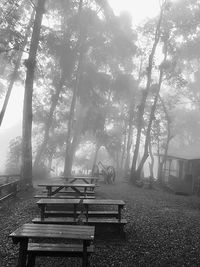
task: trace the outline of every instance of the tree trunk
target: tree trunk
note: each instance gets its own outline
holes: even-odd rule
[[[33,93],[34,71],[36,63],[36,58],[37,50],[39,42],[40,32],[42,20],[44,9],[45,0],[40,0],[37,5],[35,18],[32,35],[28,60],[26,60],[25,64],[27,68],[25,84],[24,104],[23,111],[23,116],[22,139],[22,178],[24,182],[24,185],[32,186],[32,139],[32,97]]]
[[[71,167],[71,159],[72,141],[73,141],[72,134],[74,123],[74,118],[76,102],[77,95],[79,84],[80,75],[81,71],[81,63],[79,60],[79,65],[77,71],[75,86],[74,90],[71,104],[70,108],[70,112],[68,124],[68,129],[66,141],[66,150],[65,157],[64,174],[65,176],[70,175],[71,175],[71,170],[70,165]],[[82,59],[81,60],[82,62]]]
[[[151,164],[150,162],[149,165],[150,177],[154,177],[154,171],[153,173],[154,165],[154,158],[152,150],[151,140],[150,139],[149,148],[149,152],[151,160]]]
[[[20,49],[22,50],[19,53],[17,60],[15,64],[15,66],[10,78],[10,83],[9,83],[7,91],[3,105],[0,115],[0,124],[1,126],[4,116],[7,106],[10,96],[11,92],[17,77],[18,71],[21,61],[24,50],[26,46],[28,37],[30,33],[30,29],[32,25],[32,21],[34,17],[35,13],[35,10],[33,10],[31,16],[25,35],[24,40]]]
[[[36,168],[41,160],[41,158],[45,150],[49,140],[49,134],[52,124],[54,112],[58,103],[59,98],[63,87],[68,77],[71,77],[73,68],[69,69],[67,73],[63,66],[63,60],[65,60],[61,57],[59,61],[60,69],[61,67],[62,73],[60,79],[59,84],[54,95],[52,95],[52,101],[48,117],[46,122],[45,125],[44,137],[42,143],[39,148],[36,155],[34,164],[34,168]],[[63,43],[63,47],[60,49],[63,49],[63,53],[67,53],[65,46],[66,42],[68,42],[69,37],[65,32]],[[73,51],[74,56],[76,54],[80,44],[78,41]],[[62,24],[64,25],[64,29],[65,29],[67,21],[66,20],[65,15]],[[75,57],[72,60],[72,62],[68,63],[74,65],[75,63]]]
[[[61,91],[65,82],[65,77],[66,75],[63,71],[62,74],[59,84],[59,85],[57,89],[55,94],[53,95],[52,96],[52,102],[47,120],[45,125],[45,129],[44,136],[42,143],[37,152],[34,163],[34,168],[37,168],[41,160],[41,158],[45,150],[49,140],[49,133],[52,123],[53,119],[53,115],[58,102]]]
[[[145,143],[144,152],[138,168],[138,175],[140,174],[140,170],[142,169],[145,162],[148,157],[148,150],[150,142],[150,137],[152,125],[154,119],[155,111],[157,106],[157,102],[159,97],[159,94],[160,92],[163,79],[164,71],[163,66],[166,62],[167,56],[167,45],[165,42],[164,47],[164,51],[165,49],[164,56],[163,65],[160,66],[160,70],[159,81],[157,90],[156,95],[155,95],[153,104],[151,108],[150,116],[148,125],[147,130],[145,141]]]
[[[79,118],[78,118],[74,127],[74,133],[72,141],[70,147],[68,159],[66,167],[68,175],[69,174],[71,174],[72,167],[73,163],[73,160],[75,155],[76,149],[80,141],[81,134],[83,127],[83,118],[85,114],[85,113],[84,109],[81,108],[82,113],[81,113]]]
[[[127,142],[126,153],[125,168],[124,166],[125,171],[129,170],[130,164],[130,152],[132,144],[133,127],[133,121],[134,113],[134,109],[135,105],[132,103],[129,115],[128,133]]]
[[[126,149],[127,143],[127,130],[124,135],[124,138],[122,150],[120,164],[120,169],[123,170],[125,165],[125,160],[127,157],[125,159],[125,154],[127,153]]]
[[[138,168],[136,171],[136,165],[139,151],[141,135],[143,123],[143,118],[146,102],[149,92],[151,84],[151,80],[153,64],[153,61],[156,49],[160,39],[161,29],[160,30],[163,17],[163,8],[162,8],[160,13],[160,17],[156,28],[155,36],[153,45],[149,59],[147,71],[147,78],[146,89],[144,90],[141,103],[138,109],[138,119],[137,134],[135,148],[132,162],[130,178],[131,182],[135,184],[137,179],[139,178],[138,176],[138,172],[142,171]]]
[[[159,94],[159,99],[163,107],[163,111],[164,110],[167,122],[167,141],[165,146],[164,155],[162,159],[163,160],[159,160],[158,171],[158,180],[161,185],[163,184],[162,174],[163,168],[164,165],[166,161],[166,157],[168,152],[169,144],[172,139],[175,136],[171,135],[171,127],[170,129],[171,120],[166,107],[164,102],[160,96]],[[160,159],[160,154],[159,157]]]
[[[79,5],[79,12],[78,10],[79,16],[79,29],[80,33],[79,34],[79,38],[78,42],[80,47],[80,49],[77,62],[78,66],[77,65],[76,75],[75,86],[74,88],[72,100],[70,108],[70,113],[68,123],[68,131],[66,139],[66,151],[65,155],[64,174],[66,176],[71,175],[71,170],[70,166],[72,165],[71,161],[71,157],[72,143],[72,134],[74,122],[74,117],[76,102],[78,90],[79,90],[80,82],[81,71],[83,58],[83,51],[82,46],[83,38],[81,28],[81,21],[80,16],[81,16],[83,0],[80,0]]]

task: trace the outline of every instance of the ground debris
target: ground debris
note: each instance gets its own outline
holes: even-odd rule
[[[128,223],[125,227],[126,239],[122,240],[116,236],[107,240],[101,239],[95,239],[95,253],[91,256],[90,265],[94,267],[129,267],[140,266],[144,267],[169,266],[200,266],[200,214],[199,210],[200,204],[200,198],[174,195],[160,190],[147,190],[131,186],[125,183],[117,183],[114,185],[106,185],[102,184],[97,190],[98,195],[102,198],[123,199],[126,203],[126,207],[123,211],[122,216],[127,219]],[[8,203],[1,207],[0,220],[0,267],[11,267],[16,265],[18,254],[18,246],[13,245],[11,240],[8,238],[8,234],[24,223],[30,222],[39,212],[33,196],[22,197]],[[36,261],[36,267],[42,266],[49,267],[65,267],[69,266],[76,267],[80,266],[80,259],[56,258],[38,258]]]

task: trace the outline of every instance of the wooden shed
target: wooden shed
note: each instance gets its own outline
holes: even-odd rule
[[[200,156],[196,158],[193,158],[179,157],[175,155],[168,155],[167,154],[165,163],[162,170],[162,176],[163,180],[165,183],[167,185],[177,193],[194,194],[199,194],[200,192]],[[164,157],[161,154],[160,157]]]

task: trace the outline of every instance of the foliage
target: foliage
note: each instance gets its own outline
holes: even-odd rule
[[[5,172],[9,174],[17,174],[21,172],[21,164],[22,148],[21,150],[22,138],[19,136],[10,141],[9,145],[9,149],[7,157],[6,167]]]
[[[115,162],[121,168],[129,165],[137,140],[136,132],[141,126],[141,134],[139,152],[143,151],[143,142],[147,136],[153,104],[156,110],[153,112],[149,139],[154,153],[163,150],[167,142],[169,130],[173,138],[172,144],[178,148],[181,142],[189,145],[198,143],[199,105],[199,62],[200,56],[199,43],[200,37],[199,0],[162,1],[161,9],[163,16],[159,25],[159,17],[148,19],[137,27],[133,27],[130,14],[123,12],[117,17],[106,0],[84,0],[81,12],[79,12],[80,1],[56,1],[48,0],[45,7],[45,19],[41,28],[39,45],[37,53],[32,107],[34,124],[33,131],[33,150],[34,160],[39,154],[39,160],[46,166],[53,161],[64,161],[67,136],[70,131],[70,153],[74,161],[86,162],[75,153],[88,142],[94,145],[88,147],[89,160],[92,161],[94,147],[104,147]],[[4,91],[21,48],[32,9],[32,5],[26,1],[16,1],[3,1],[0,5],[0,59],[2,63],[0,67],[0,94]],[[19,85],[24,80],[25,72],[22,60],[18,75]],[[23,59],[27,57],[30,41],[28,37],[28,42],[23,55]],[[165,108],[159,99],[154,101],[159,90],[159,94],[165,104]],[[167,45],[167,57],[163,59]],[[185,106],[183,110],[175,107]],[[141,121],[137,120],[142,113]]]

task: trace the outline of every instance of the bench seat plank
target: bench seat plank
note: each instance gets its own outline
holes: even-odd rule
[[[88,214],[90,216],[96,217],[94,216],[101,217],[116,217],[118,216],[118,212],[116,211],[111,210],[109,211],[98,211],[94,210],[96,211],[89,211]],[[64,211],[60,210],[62,211],[50,210],[52,211],[45,211],[45,216],[54,217],[52,216],[59,217],[70,216],[74,216],[74,211]],[[80,213],[80,211],[77,211],[78,216]]]
[[[70,190],[66,189],[68,190],[59,191],[58,195],[59,194],[79,194],[77,192],[73,190]],[[82,190],[79,191],[83,194],[94,194],[94,190],[87,190],[86,192]],[[43,193],[47,194],[49,192],[46,190],[42,190],[42,194]]]
[[[78,199],[76,198],[81,199],[95,199],[95,196],[91,195],[87,196],[89,195],[84,196],[74,195],[68,196],[70,195],[63,196],[62,194],[61,196],[57,195],[49,196],[42,194],[38,195],[35,195],[34,198],[38,198],[43,199],[41,198],[50,199]]]
[[[127,220],[125,219],[121,219],[120,221],[116,218],[100,218],[90,217],[86,223],[86,219],[84,217],[83,222],[85,224],[92,225],[109,224],[123,224],[123,225],[127,223]],[[58,218],[46,218],[43,220],[40,219],[42,218],[35,218],[31,221],[34,223],[49,224],[77,224],[77,221],[73,219],[75,218],[65,217],[62,217]]]
[[[34,253],[41,254],[45,252],[50,252],[49,256],[51,256],[52,251],[53,252],[58,253],[56,252],[66,253],[68,252],[76,254],[81,252],[81,256],[82,255],[83,249],[83,245],[81,244],[67,244],[43,243],[29,243],[28,246],[28,253]],[[87,253],[93,253],[94,251],[94,245],[91,245],[87,247]]]

